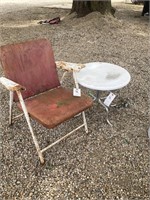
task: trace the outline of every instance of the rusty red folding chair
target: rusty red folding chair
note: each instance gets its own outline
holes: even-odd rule
[[[20,110],[21,110],[25,117],[35,145],[41,163],[44,163],[44,158],[43,153],[50,148],[69,136],[80,128],[84,127],[86,132],[88,132],[87,124],[84,111],[89,108],[92,104],[92,99],[85,95],[78,97],[73,96],[72,91],[61,86],[58,76],[57,71],[56,65],[51,45],[49,41],[45,39],[37,39],[39,40],[34,40],[20,43],[7,45],[0,47],[0,59],[2,67],[4,71],[5,77],[1,77],[0,81],[10,92],[9,120],[9,124],[12,124],[12,110],[13,102],[15,102]],[[83,121],[81,125],[75,128],[70,132],[65,134],[65,136],[61,137],[51,144],[42,149],[40,147],[39,142],[33,130],[32,125],[30,121],[30,117],[36,120],[45,127],[50,129],[53,128],[67,120],[68,120],[80,113],[82,113]],[[69,63],[67,66],[69,67]]]

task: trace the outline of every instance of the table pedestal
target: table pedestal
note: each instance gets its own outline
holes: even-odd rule
[[[94,95],[90,93],[90,95],[93,99],[93,101],[95,101],[99,103],[105,108],[107,116],[106,115],[106,120],[109,125],[112,126],[112,124],[109,119],[109,108],[102,102],[102,98],[103,99],[107,98],[105,97],[100,98],[100,91],[97,90],[96,92],[96,96],[94,96]],[[111,105],[114,106],[116,105]]]

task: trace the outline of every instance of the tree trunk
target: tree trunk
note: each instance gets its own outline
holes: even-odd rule
[[[113,15],[115,12],[114,8],[111,5],[111,0],[103,0],[105,1],[97,0],[73,0],[72,9],[71,8],[71,13],[76,12],[78,17],[82,17],[94,11],[97,11],[101,13],[102,14],[111,13]]]

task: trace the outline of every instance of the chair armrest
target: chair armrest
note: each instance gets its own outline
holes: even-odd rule
[[[0,80],[0,84],[1,82],[3,86],[4,85],[9,91],[16,91],[21,90],[25,90],[25,87],[24,87],[17,83],[11,80],[4,77],[1,77]]]
[[[81,69],[86,66],[84,64],[74,63],[67,62],[61,61],[57,61],[55,62],[57,67],[58,68],[68,71],[73,71],[76,72],[81,70],[79,69]]]

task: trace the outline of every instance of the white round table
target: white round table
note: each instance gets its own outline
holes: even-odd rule
[[[125,86],[129,83],[131,78],[129,72],[125,69],[117,65],[112,64],[108,63],[100,62],[91,62],[93,63],[89,63],[85,64],[85,67],[80,70],[80,71],[76,73],[77,82],[81,85],[87,88],[95,90],[104,91],[110,91],[114,90],[119,89]]]
[[[131,77],[128,71],[125,69],[117,65],[103,62],[93,62],[85,64],[85,67],[83,68],[78,72],[76,72],[76,79],[79,84],[89,89],[96,90],[97,92],[97,94],[95,98],[94,96],[94,100],[97,100],[100,104],[104,106],[107,112],[107,122],[111,125],[112,125],[109,120],[108,117],[108,115],[109,111],[107,106],[103,103],[99,97],[99,92],[102,91],[110,91],[120,89],[127,85],[130,82],[131,78]]]

